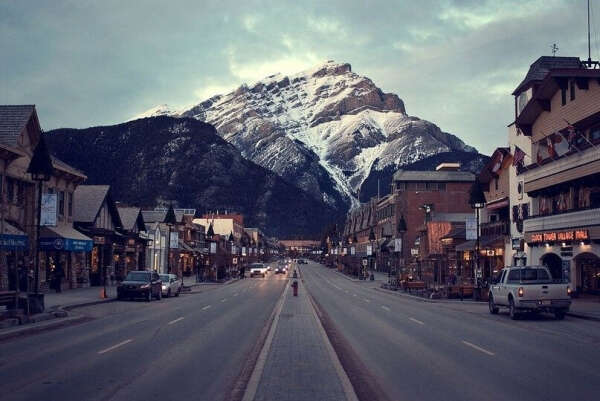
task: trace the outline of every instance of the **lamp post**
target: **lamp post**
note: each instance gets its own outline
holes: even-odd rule
[[[210,223],[209,227],[206,233],[206,235],[208,246],[208,256],[207,254],[209,268],[212,272],[212,267],[211,263],[212,263],[211,257],[212,249],[212,240],[214,236],[214,231],[212,223]],[[215,281],[216,279],[216,272],[215,274]]]
[[[486,202],[484,193],[478,178],[476,178],[475,182],[471,185],[469,203],[476,211],[476,224],[477,228],[475,254],[476,265],[475,278],[475,283],[477,288],[480,288],[480,283],[478,277],[480,266],[480,233],[479,235],[480,227],[480,210],[484,207]]]
[[[170,204],[169,208],[166,214],[163,222],[167,225],[168,229],[167,244],[167,273],[171,273],[170,259],[170,252],[171,232],[171,227],[177,223],[175,213],[172,204]],[[182,281],[183,279],[183,273],[182,275]]]
[[[40,238],[41,216],[41,208],[42,192],[43,188],[42,183],[49,181],[54,171],[51,158],[44,140],[43,134],[42,134],[32,156],[27,172],[31,175],[32,180],[36,181],[38,185],[37,210],[36,238],[35,245],[34,270],[34,293],[37,301],[41,302],[39,295],[39,258]]]
[[[369,240],[371,244],[371,258],[370,269],[371,271],[370,276],[370,280],[374,282],[374,276],[373,267],[375,255],[374,245],[375,239],[376,241],[374,230],[373,232],[373,227],[371,227],[369,235]]]
[[[407,230],[406,222],[403,215],[401,215],[398,221],[397,226],[397,234],[399,235],[400,245],[398,250],[395,246],[396,260],[396,264],[397,270],[400,270],[400,259],[405,259],[404,258],[403,251],[404,234]],[[402,266],[405,262],[402,260]]]
[[[234,239],[232,231],[231,231],[229,236],[228,239],[228,240],[230,244],[230,251],[231,257],[230,272],[233,267],[233,262],[234,254],[233,245]]]

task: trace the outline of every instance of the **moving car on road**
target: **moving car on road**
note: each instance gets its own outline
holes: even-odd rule
[[[183,286],[182,280],[178,278],[175,274],[161,274],[160,278],[162,282],[162,296],[170,297],[173,296],[179,296],[180,293]]]
[[[267,267],[262,263],[252,263],[250,266],[250,276],[251,278],[257,276],[266,277],[267,273]]]
[[[285,263],[279,262],[277,265],[277,266],[274,273],[277,274],[283,274],[287,273],[287,267],[288,267]]]
[[[558,320],[563,319],[571,304],[570,294],[571,290],[567,283],[554,283],[548,269],[543,266],[525,266],[523,267],[509,267],[502,270],[498,280],[492,283],[489,293],[489,311],[493,314],[497,314],[500,306],[507,307],[511,318],[515,320],[520,312],[552,312]]]
[[[144,298],[147,302],[151,301],[153,297],[159,300],[162,298],[162,283],[157,272],[143,271],[132,271],[127,274],[125,279],[117,288],[117,299],[123,299]]]

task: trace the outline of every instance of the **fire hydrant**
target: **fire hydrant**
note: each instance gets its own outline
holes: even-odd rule
[[[298,296],[298,282],[296,281],[295,280],[292,284],[293,292],[293,296]]]

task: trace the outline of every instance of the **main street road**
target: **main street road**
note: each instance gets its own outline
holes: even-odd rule
[[[332,341],[349,376],[362,378],[394,400],[565,400],[569,399],[596,400],[600,392],[600,323],[568,317],[563,321],[556,321],[549,316],[512,321],[504,312],[493,316],[488,313],[486,305],[449,303],[427,303],[376,290],[371,282],[352,282],[339,273],[311,263],[301,268],[306,286],[325,316],[325,325],[333,335]]]
[[[265,279],[256,278],[241,280],[225,286],[203,287],[206,291],[150,302],[117,302],[78,309],[77,313],[95,317],[90,322],[7,341],[0,344],[0,397],[3,401],[14,400],[219,400],[227,398],[248,357],[256,346],[287,281],[284,277],[271,274]]]

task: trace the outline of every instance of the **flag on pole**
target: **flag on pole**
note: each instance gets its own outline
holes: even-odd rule
[[[523,151],[517,146],[515,146],[515,150],[513,158],[513,162],[512,165],[515,166],[522,165],[524,160],[525,155],[526,155],[524,151]]]

